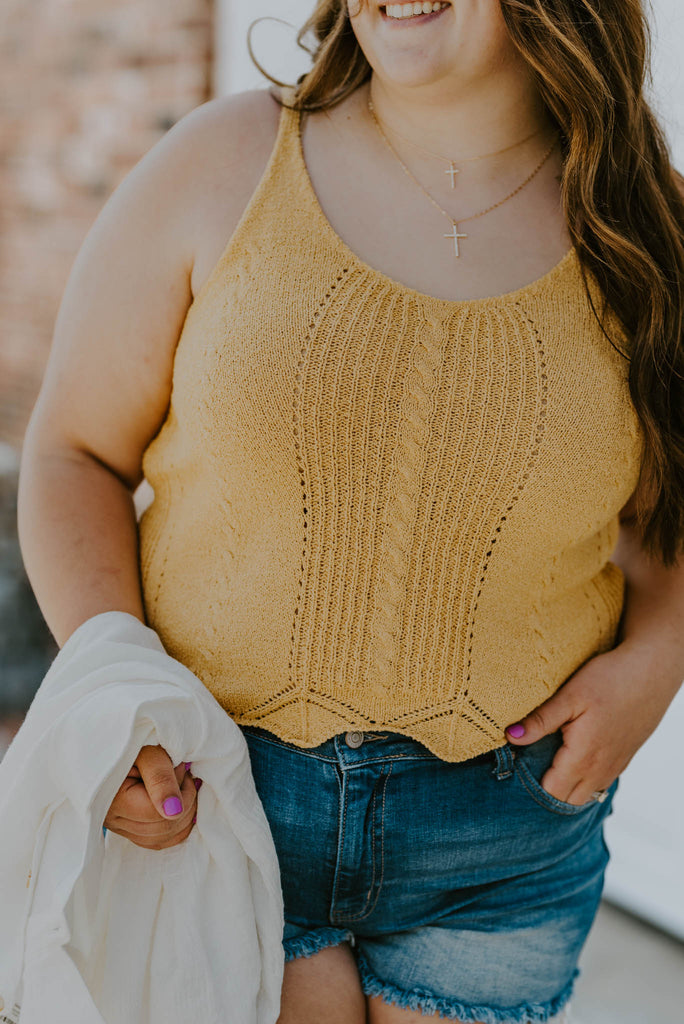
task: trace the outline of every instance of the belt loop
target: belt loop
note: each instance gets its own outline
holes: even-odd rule
[[[509,744],[507,743],[503,746],[495,749],[496,763],[493,772],[498,780],[510,777],[513,773],[513,769],[514,753]]]

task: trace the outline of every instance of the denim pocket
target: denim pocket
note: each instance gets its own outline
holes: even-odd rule
[[[516,747],[509,744],[514,753],[514,772],[516,780],[528,795],[544,808],[554,813],[567,816],[585,813],[591,809],[601,805],[606,811],[606,801],[600,803],[593,799],[579,805],[560,800],[547,791],[540,782],[546,772],[550,768],[556,753],[562,744],[562,733],[558,730],[525,747]],[[612,798],[617,780],[609,789],[608,803]]]

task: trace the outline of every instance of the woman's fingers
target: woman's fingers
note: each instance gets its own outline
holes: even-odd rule
[[[572,688],[566,683],[553,695],[524,718],[506,728],[507,739],[514,744],[521,746],[530,745],[543,737],[560,729],[564,724],[573,719],[577,712],[572,699]]]
[[[553,763],[541,779],[542,786],[555,797],[565,802],[577,805],[581,805],[590,801],[594,792],[601,789],[607,789],[612,783],[619,773],[604,762],[603,749],[592,731],[588,731],[581,719],[566,728],[564,735],[564,742],[555,755]]]
[[[179,782],[172,762],[169,756],[161,746],[143,746],[135,762],[139,770],[145,788],[152,804],[159,814],[166,819],[178,817],[183,811],[183,804]],[[178,767],[184,771],[184,764]]]
[[[191,819],[181,830],[176,829],[172,832],[166,831],[163,835],[148,834],[141,834],[137,832],[128,832],[123,825],[112,830],[136,845],[146,849],[163,850],[178,845],[187,839],[195,824]]]
[[[162,817],[151,801],[137,767],[134,765],[113,800],[108,814],[108,818],[122,817],[141,822],[157,821]],[[183,762],[173,770],[180,790],[186,777],[190,778],[184,764]]]
[[[621,711],[620,703],[609,700],[616,673],[608,654],[600,654],[589,660],[550,697],[520,721],[506,728],[507,738],[511,744],[520,747],[534,743],[546,735],[562,730],[563,742],[555,754],[552,764],[541,779],[541,784],[551,795],[564,802],[579,805],[589,802],[594,792],[609,787],[625,765],[615,757],[616,722]]]
[[[160,746],[149,745],[142,748],[134,765],[113,800],[104,823],[107,828],[145,848],[160,849],[175,845],[187,838],[193,826],[196,813],[197,799],[196,781],[190,773],[191,764],[184,762],[175,767],[165,750]]]
[[[181,814],[166,818],[160,815],[152,803],[142,781],[126,780],[129,785],[121,790],[113,802],[105,822],[106,827],[140,846],[152,849],[160,849],[175,845],[187,838],[192,828],[194,818],[196,814],[197,796],[195,781],[189,773],[186,773],[179,791],[182,808]]]

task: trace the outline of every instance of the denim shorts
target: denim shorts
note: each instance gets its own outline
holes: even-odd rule
[[[562,740],[560,731],[525,747],[504,746],[461,763],[444,762],[417,741],[392,732],[351,732],[334,737],[313,748],[299,748],[256,726],[241,726],[248,745],[255,784],[271,827],[280,867],[285,911],[285,961],[348,941],[358,966],[363,991],[393,1004],[451,1020],[489,1024],[517,1024],[565,1019],[582,949],[598,909],[609,855],[602,828],[618,784],[616,779],[604,800],[577,806],[555,799],[539,784]]]

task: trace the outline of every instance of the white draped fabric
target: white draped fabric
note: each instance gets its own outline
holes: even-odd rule
[[[283,906],[277,858],[268,823],[254,785],[246,742],[238,727],[191,672],[165,652],[157,634],[127,613],[106,611],[84,622],[63,646],[42,683],[22,726],[0,765],[0,997],[4,1004],[1,1019],[26,1024],[204,1024],[274,1024],[278,1015],[283,969]],[[110,832],[103,836],[103,821],[113,797],[145,744],[161,744],[176,765],[187,760],[204,783],[198,795],[197,823],[186,841],[165,851],[145,850]]]

